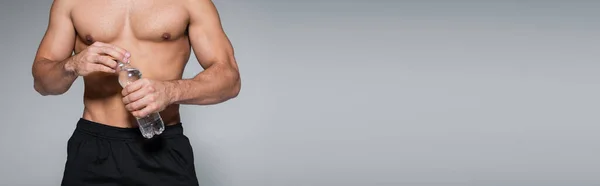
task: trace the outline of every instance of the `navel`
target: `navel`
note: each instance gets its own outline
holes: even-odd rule
[[[93,44],[94,40],[92,36],[90,35],[86,35],[85,38],[87,44],[89,45]]]
[[[169,40],[171,37],[170,33],[164,33],[162,36],[163,40]]]

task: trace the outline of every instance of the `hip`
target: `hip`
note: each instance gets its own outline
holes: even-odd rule
[[[167,126],[162,134],[151,139],[144,139],[139,130],[132,128],[119,128],[91,121],[81,118],[67,144],[67,160],[63,177],[62,185],[84,185],[88,183],[98,183],[132,185],[197,185],[197,180],[195,172],[193,150],[190,142],[183,132],[183,125],[179,123]]]

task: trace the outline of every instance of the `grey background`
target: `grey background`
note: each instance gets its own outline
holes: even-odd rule
[[[243,87],[239,98],[214,106],[183,106],[183,123],[194,147],[199,178],[205,185],[224,186],[378,186],[404,185],[417,186],[460,186],[600,185],[600,120],[597,115],[600,91],[598,69],[600,1],[345,1],[225,0],[215,2],[220,12],[225,29],[234,44],[242,75]],[[46,26],[50,0],[0,1],[0,53],[3,57],[1,103],[2,125],[0,143],[0,185],[59,185],[66,156],[66,143],[82,110],[82,81],[78,80],[69,92],[61,96],[41,97],[34,91],[30,68],[35,52]],[[184,77],[190,77],[202,70],[192,56]]]

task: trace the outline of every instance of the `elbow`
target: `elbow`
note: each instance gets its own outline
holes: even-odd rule
[[[34,84],[34,89],[38,94],[42,96],[46,96],[51,95],[51,93],[45,90],[41,84],[36,81]]]
[[[35,76],[35,72],[34,75],[33,73],[34,77],[33,80],[34,78],[33,86],[34,90],[39,94],[43,96],[46,96],[50,94],[45,90],[45,89],[41,82],[40,82],[39,78]]]
[[[239,71],[235,68],[230,68],[230,70],[228,70],[228,73],[225,73],[224,79],[226,79],[228,85],[223,94],[222,93],[224,99],[227,100],[235,98],[239,95],[241,88],[241,79]]]
[[[241,80],[240,76],[238,72],[235,72],[233,76],[231,76],[232,84],[230,91],[229,89],[228,99],[232,99],[237,97],[239,94],[241,90]]]
[[[44,86],[44,85],[40,78],[41,78],[35,69],[35,68],[32,69],[33,83],[33,87],[36,92],[40,95],[43,96],[47,96],[52,94],[46,90],[48,89]]]
[[[36,81],[34,84],[34,89],[39,95],[44,96],[53,95],[53,94],[45,89],[41,84]]]
[[[34,89],[38,94],[43,96],[56,95],[64,94],[67,90],[63,87],[55,85],[52,85],[52,81],[54,80],[47,79],[46,74],[42,73],[40,69],[37,69],[35,65],[32,68],[33,86]]]
[[[235,82],[230,94],[230,99],[236,98],[239,94],[241,90],[241,82],[238,78]]]
[[[36,79],[34,81],[34,89],[39,95],[43,96],[58,95],[62,94],[67,91],[57,90],[53,90],[49,89],[43,85],[43,83]]]

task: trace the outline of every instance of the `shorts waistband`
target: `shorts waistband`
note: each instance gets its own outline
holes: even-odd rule
[[[115,139],[138,139],[143,138],[139,129],[140,128],[121,128],[107,125],[92,121],[82,118],[80,118],[76,126],[76,131],[87,133],[87,134],[99,137]],[[158,136],[165,137],[171,137],[181,135],[183,135],[183,130],[182,123],[180,122],[173,125],[165,126],[165,130]]]

